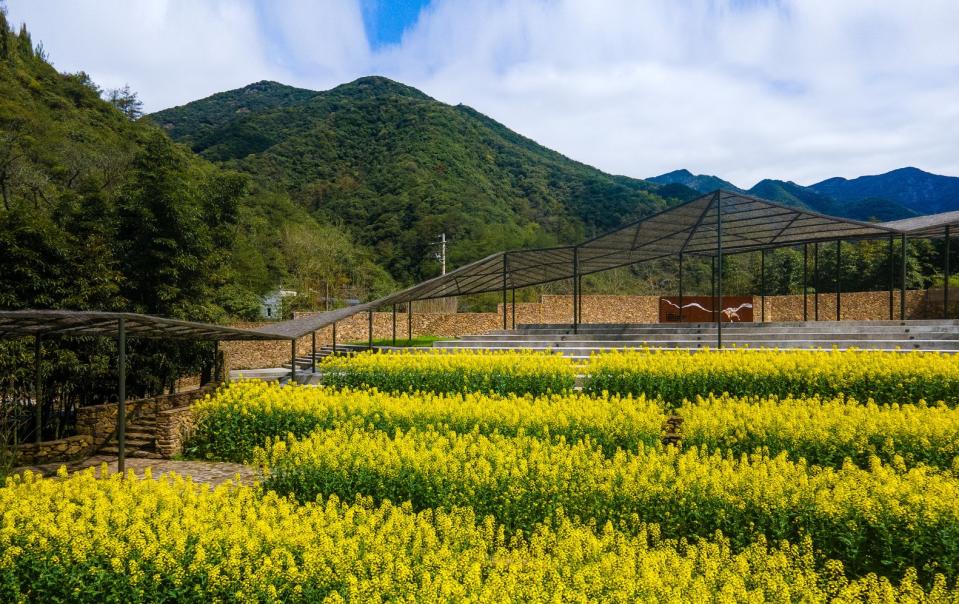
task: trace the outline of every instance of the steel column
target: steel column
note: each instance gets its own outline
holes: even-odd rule
[[[711,281],[710,283],[711,287],[710,291],[711,305],[710,311],[712,315],[712,320],[715,321],[716,317],[716,259],[715,256],[711,258]]]
[[[413,336],[412,328],[412,324],[413,308],[412,301],[409,301],[408,304],[407,314],[408,332],[408,340],[412,340]]]
[[[951,236],[950,227],[948,224],[945,228],[944,256],[945,254],[944,265],[944,279],[943,302],[944,306],[943,311],[943,319],[949,319],[949,291],[950,269],[950,242]]]
[[[126,455],[125,446],[126,414],[126,337],[125,318],[121,316],[118,320],[118,410],[117,422],[118,456],[118,472],[122,474],[125,470],[125,459]]]
[[[502,280],[502,307],[503,327],[504,331],[508,329],[507,316],[507,271],[508,257],[507,253],[503,253]]]
[[[835,281],[836,303],[836,320],[841,321],[841,240],[837,239],[836,242],[836,270]]]
[[[34,386],[35,412],[35,442],[39,444],[42,440],[43,419],[42,410],[42,389],[41,366],[42,343],[40,335],[35,335],[34,340],[35,381]]]
[[[814,320],[819,322],[819,244],[817,241],[814,245],[814,265],[813,269],[814,293]]]
[[[511,302],[512,324],[512,329],[515,330],[516,328],[516,288],[514,287],[511,294],[512,297]]]
[[[803,298],[803,321],[808,321],[808,306],[807,302],[808,294],[808,243],[803,243],[803,265],[802,276],[803,280],[802,284]]]
[[[290,382],[295,385],[296,381],[296,338],[291,339],[291,378]]]
[[[900,303],[900,320],[905,320],[906,291],[907,255],[908,237],[904,232],[901,236],[901,280]]]
[[[368,314],[368,350],[372,350],[373,346],[373,311],[369,309]]]
[[[397,308],[395,304],[392,307],[392,346],[396,347],[396,339],[397,329],[396,325],[397,319]]]
[[[223,377],[220,371],[221,367],[219,363],[219,340],[214,340],[213,368],[213,379],[214,383],[218,383],[223,381]]]
[[[578,333],[578,316],[579,294],[578,290],[579,278],[578,253],[578,247],[574,247],[573,250],[573,301],[573,327],[574,333]]]
[[[894,236],[890,234],[888,238],[888,251],[889,273],[888,302],[888,306],[889,320],[893,320],[894,316],[894,293],[895,271],[894,237]]]
[[[722,194],[717,192],[716,196],[717,210],[717,301],[718,305],[717,312],[717,347],[721,350],[723,346],[722,339],[722,325],[723,293],[722,289],[723,279],[722,269],[723,261],[722,218]]]
[[[336,347],[337,337],[337,332],[336,325],[335,321],[332,325],[332,354],[335,355],[337,351],[337,345]]]
[[[683,322],[683,308],[684,304],[683,295],[684,294],[683,287],[683,255],[681,252],[679,255],[679,298],[678,296],[679,304],[679,322]]]
[[[311,360],[311,373],[316,373],[316,333],[314,330],[311,334],[312,351]]]
[[[762,248],[761,253],[761,322],[765,323],[765,299],[766,295],[765,264],[766,250]]]
[[[583,320],[582,318],[583,314],[583,295],[582,293],[583,287],[582,287],[584,275],[579,275],[577,289],[579,300],[577,307],[577,324],[582,324]]]

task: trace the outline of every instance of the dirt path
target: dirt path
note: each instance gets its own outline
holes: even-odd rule
[[[138,477],[142,477],[146,468],[150,468],[154,477],[170,472],[192,477],[194,482],[209,484],[214,486],[227,481],[236,481],[239,475],[239,483],[250,485],[259,478],[259,470],[252,466],[226,462],[184,461],[135,458],[127,458],[126,463],[126,471],[133,470]],[[95,456],[78,461],[45,464],[16,468],[15,473],[29,470],[47,476],[54,476],[61,466],[66,466],[69,472],[73,472],[91,467],[99,467],[105,462],[110,472],[117,472],[117,461],[115,456]]]

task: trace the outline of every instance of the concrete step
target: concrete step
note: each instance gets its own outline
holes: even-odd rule
[[[126,449],[126,457],[132,457],[162,459],[161,455],[151,448],[142,447],[138,447],[127,444]],[[98,450],[98,454],[107,455],[119,455],[119,449],[118,445],[114,444],[112,445],[105,445]]]
[[[740,328],[747,327],[784,327],[830,325],[849,327],[870,326],[950,326],[954,328],[959,328],[959,319],[930,319],[928,320],[891,320],[857,321],[852,320],[834,321],[825,320],[817,321],[771,322],[743,322],[723,323],[724,327]],[[695,323],[584,323],[579,325],[580,329],[601,328],[621,329],[626,328],[663,328],[676,327],[709,328],[715,327],[715,322],[701,322]],[[544,324],[518,324],[516,329],[567,329],[573,326],[569,323],[548,323]]]
[[[837,326],[804,326],[789,328],[780,327],[772,328],[731,328],[724,325],[723,329],[724,333],[747,335],[763,335],[774,336],[781,334],[801,333],[806,334],[908,334],[959,335],[959,329],[949,326],[884,326],[844,329]],[[714,334],[718,331],[714,328],[666,328],[662,329],[646,328],[636,328],[632,329],[575,329],[527,329],[511,331],[496,330],[479,335],[485,336],[508,337],[531,335],[543,336],[550,335],[558,336],[567,335],[589,336],[593,335],[624,336]],[[475,335],[461,336],[461,338],[478,337]]]
[[[633,335],[613,334],[574,334],[565,335],[519,334],[511,336],[497,334],[468,336],[451,342],[458,343],[480,342],[484,343],[532,341],[549,342],[650,342],[691,341],[707,341],[716,339],[718,335],[714,332],[709,334],[637,334]],[[876,340],[900,340],[904,341],[921,340],[959,341],[959,333],[937,334],[880,334],[818,333],[800,332],[776,334],[724,332],[723,339],[730,341],[760,341],[773,342],[795,340],[810,340],[827,341],[849,339]],[[438,341],[437,346],[442,346]]]
[[[664,342],[644,342],[600,341],[587,343],[575,342],[553,342],[525,341],[503,342],[452,342],[435,348],[449,350],[546,350],[558,352],[587,353],[587,351],[650,348],[675,349],[691,349],[716,348],[716,340],[706,340],[700,341],[687,340]],[[795,348],[800,349],[865,349],[892,350],[896,349],[909,350],[933,350],[949,352],[959,351],[959,342],[934,340],[863,340],[855,339],[833,340],[794,340],[771,343],[767,341],[744,340],[732,341],[724,339],[724,347],[779,349]]]
[[[137,448],[151,446],[155,444],[155,437],[143,438],[132,438],[127,435],[126,442],[127,447]],[[108,446],[114,446],[118,444],[117,438],[112,438],[107,443]]]

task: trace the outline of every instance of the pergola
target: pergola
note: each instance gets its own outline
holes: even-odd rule
[[[360,312],[369,313],[369,340],[372,348],[372,312],[379,308],[393,307],[393,338],[395,342],[397,305],[407,304],[407,320],[411,323],[413,301],[494,292],[502,292],[503,328],[508,329],[508,294],[512,291],[515,327],[515,290],[562,280],[573,281],[572,329],[576,329],[581,321],[581,282],[584,275],[673,256],[679,260],[679,299],[683,298],[683,259],[692,256],[711,258],[714,264],[712,292],[722,306],[723,293],[722,262],[725,255],[754,251],[761,251],[761,282],[765,284],[765,255],[769,249],[802,246],[804,254],[803,291],[806,296],[808,245],[813,245],[818,273],[819,245],[834,242],[838,259],[843,241],[888,239],[890,256],[889,311],[893,319],[893,243],[896,238],[902,241],[900,299],[900,317],[905,318],[905,277],[906,245],[909,237],[945,237],[946,245],[944,308],[948,308],[949,247],[952,227],[959,224],[959,211],[883,223],[872,223],[830,216],[732,191],[717,190],[575,245],[500,252],[372,302],[317,314],[263,328],[256,331],[289,337],[303,337],[317,330],[332,324],[335,348],[335,323]],[[718,346],[722,347],[722,314],[715,311]],[[842,301],[837,277],[837,309]],[[804,303],[804,320],[809,317]]]
[[[221,340],[281,340],[290,338],[249,330],[140,314],[90,311],[48,310],[19,310],[15,311],[0,311],[0,338],[7,339],[33,336],[34,341],[36,420],[36,441],[41,442],[43,421],[41,401],[41,377],[40,366],[42,339],[57,336],[87,336],[116,338],[118,345],[118,415],[117,420],[118,460],[118,470],[123,473],[125,464],[126,396],[126,337],[193,340],[211,340],[217,343]]]

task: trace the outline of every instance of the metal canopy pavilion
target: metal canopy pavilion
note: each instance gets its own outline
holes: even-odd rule
[[[585,275],[662,258],[675,257],[680,260],[680,281],[683,256],[712,257],[721,267],[722,255],[795,246],[824,243],[885,238],[899,238],[905,243],[907,236],[945,237],[948,249],[951,227],[959,225],[959,211],[885,223],[872,223],[830,216],[773,202],[738,192],[718,190],[636,221],[611,232],[575,245],[536,249],[499,252],[437,277],[369,303],[322,313],[257,329],[261,332],[288,337],[301,337],[361,312],[372,313],[375,309],[393,307],[395,332],[395,306],[419,300],[495,292],[502,292],[503,324],[507,328],[507,292],[522,288],[569,279],[573,281],[573,325],[578,324],[580,316],[580,279]]]
[[[683,260],[687,255],[713,258],[713,295],[723,304],[722,256],[749,251],[762,251],[762,296],[765,296],[765,251],[781,247],[804,246],[803,292],[806,296],[808,246],[813,243],[817,260],[820,244],[833,242],[838,260],[843,241],[888,238],[890,262],[889,311],[892,320],[894,277],[894,239],[901,239],[900,314],[904,319],[906,246],[909,236],[945,238],[945,267],[944,308],[949,309],[949,253],[952,229],[959,226],[959,211],[881,223],[869,223],[825,215],[730,191],[718,190],[634,222],[616,230],[576,245],[500,252],[375,301],[300,318],[255,329],[243,329],[129,313],[42,310],[0,311],[0,338],[34,336],[37,367],[37,400],[40,400],[39,364],[41,340],[49,336],[88,336],[117,337],[119,347],[119,397],[118,438],[120,442],[119,467],[123,467],[125,418],[125,342],[126,336],[177,339],[230,340],[289,340],[291,344],[292,379],[296,377],[296,338],[312,335],[315,364],[316,330],[332,325],[334,351],[336,344],[336,323],[361,312],[368,312],[369,340],[372,348],[372,311],[390,306],[393,310],[393,336],[396,340],[396,305],[408,304],[407,319],[412,333],[412,301],[494,292],[502,292],[503,328],[507,328],[507,293],[512,290],[514,314],[516,289],[570,279],[573,286],[572,325],[575,331],[581,319],[581,282],[584,275],[672,256],[679,260],[679,300],[682,308],[683,288]],[[722,348],[721,312],[715,310],[718,347]],[[839,318],[840,288],[837,273],[836,303]]]

